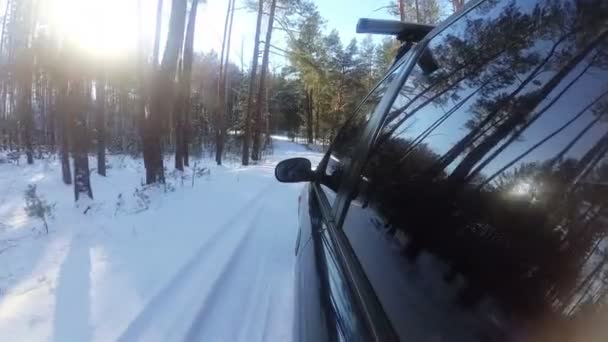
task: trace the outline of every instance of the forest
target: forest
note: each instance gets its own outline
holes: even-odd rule
[[[131,53],[112,59],[82,51],[46,14],[55,1],[5,0],[1,20],[0,53],[0,146],[14,159],[25,153],[28,164],[55,152],[61,158],[64,184],[73,184],[76,201],[82,193],[93,198],[88,170],[106,175],[106,154],[128,154],[143,158],[146,170],[146,184],[163,183],[166,170],[181,170],[190,164],[191,156],[213,155],[218,165],[227,157],[241,160],[243,165],[260,160],[271,133],[280,132],[305,138],[307,142],[328,145],[340,126],[390,65],[398,44],[393,39],[375,40],[369,36],[343,43],[337,30],[326,30],[324,19],[313,2],[304,0],[227,1],[221,50],[205,52],[194,51],[195,36],[205,34],[196,30],[197,11],[204,11],[205,2],[197,0],[173,0],[168,20],[162,16],[163,0],[158,0],[153,42],[144,39],[142,1],[138,1],[138,43]],[[436,0],[393,2],[378,8],[404,20],[435,24],[445,15]],[[229,58],[232,26],[243,9],[256,13],[255,41],[252,53],[241,52],[240,65]],[[284,63],[269,68],[271,55],[281,57]],[[282,35],[281,46],[273,44],[273,34]],[[89,165],[88,154],[96,154],[97,165]],[[453,10],[462,7],[463,2],[453,1]],[[166,41],[160,41],[163,29],[167,30]],[[168,156],[173,156],[173,165],[168,165]],[[245,64],[243,55],[253,57]]]
[[[9,177],[0,177],[9,195],[24,191],[26,216],[41,219],[46,236],[57,230],[49,215],[57,203],[71,230],[86,214],[91,227],[114,226],[138,238],[136,225],[151,225],[155,219],[169,226],[202,210],[212,222],[222,214],[234,216],[231,228],[267,227],[251,211],[272,206],[251,203],[273,201],[286,205],[269,214],[275,227],[295,220],[284,213],[296,212],[286,203],[298,195],[292,191],[273,198],[262,188],[277,142],[271,135],[281,136],[282,157],[304,156],[317,163],[333,141],[338,143],[331,151],[336,161],[345,160],[356,149],[368,116],[354,114],[371,90],[369,105],[374,107],[387,90],[380,85],[402,45],[392,37],[362,36],[346,41],[312,0],[224,0],[221,21],[223,25],[217,50],[196,50],[197,41],[211,39],[199,20],[209,4],[204,0],[136,0],[136,45],[117,57],[85,50],[51,13],[59,2],[67,9],[71,0],[0,0],[0,164],[14,164],[23,175],[14,190]],[[608,135],[605,131],[608,89],[584,89],[588,98],[573,92],[576,83],[601,84],[607,64],[605,6],[566,8],[559,1],[547,0],[529,13],[512,2],[503,12],[491,10],[499,1],[489,1],[452,33],[438,34],[425,48],[389,111],[360,173],[365,176],[352,197],[364,204],[352,210],[374,211],[383,236],[412,266],[427,254],[445,262],[442,281],[455,287],[461,278],[467,281],[456,296],[459,306],[474,311],[488,302],[505,309],[505,326],[533,330],[530,326],[541,325],[539,336],[552,341],[573,339],[564,332],[606,312],[608,293],[608,263],[605,200],[608,181]],[[402,21],[435,25],[465,6],[464,0],[379,0],[375,11]],[[221,253],[245,245],[252,253],[236,262],[240,273],[252,271],[243,261],[261,254],[249,240],[265,245],[273,240],[243,228],[216,251],[227,270],[234,256]],[[190,201],[162,205],[154,190],[171,192],[177,179],[194,187],[196,178],[209,177],[210,170],[198,166],[199,162],[221,166],[238,164],[239,170],[213,168],[215,180],[184,196]],[[0,198],[0,227],[11,236],[0,240],[0,253],[21,248],[11,234],[17,211],[10,206],[13,195]],[[254,16],[252,48],[235,53],[233,28],[247,13]],[[181,241],[171,232],[153,241],[171,244],[174,253],[197,249],[184,240],[206,231],[182,221],[186,233]],[[347,162],[322,181],[337,194]],[[62,184],[59,190],[35,177],[38,165]],[[133,262],[134,279],[147,279],[155,270]],[[88,203],[74,212],[57,193],[73,191],[75,204]],[[46,203],[36,191],[36,181],[56,203]],[[111,193],[113,171],[125,183]],[[146,321],[147,306],[129,318]],[[149,257],[144,243],[142,255],[123,253],[140,261]],[[171,270],[190,264],[176,257]],[[291,248],[293,234],[287,232],[282,242]],[[148,217],[155,200],[160,215]],[[12,290],[9,275],[0,284]],[[139,215],[140,221],[132,224],[130,215]],[[50,161],[60,170],[53,175]],[[214,267],[198,264],[206,272]],[[89,274],[86,268],[72,273]],[[135,186],[132,198],[126,195]],[[216,222],[208,226],[226,227]]]

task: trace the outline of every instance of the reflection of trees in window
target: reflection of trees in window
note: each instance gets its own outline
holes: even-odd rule
[[[322,182],[334,191],[338,190],[339,183],[344,170],[349,167],[359,142],[361,139],[368,121],[387,90],[394,79],[402,70],[402,66],[397,68],[381,82],[378,86],[365,100],[341,129],[333,143],[331,149],[331,157],[328,162]]]
[[[369,205],[385,217],[388,226],[405,230],[412,242],[405,253],[414,259],[423,248],[449,262],[454,271],[461,273],[469,280],[469,287],[463,294],[463,303],[474,303],[485,295],[496,298],[504,309],[521,317],[533,317],[550,312],[562,312],[591,281],[581,272],[606,234],[607,217],[605,209],[608,186],[593,186],[602,182],[608,183],[607,172],[591,171],[593,183],[586,183],[571,190],[571,183],[581,165],[580,160],[566,159],[555,163],[553,168],[546,167],[551,161],[523,163],[512,171],[501,174],[492,185],[481,189],[473,184],[455,189],[445,173],[438,179],[424,178],[424,171],[439,159],[425,143],[413,148],[411,142],[400,139],[390,139],[382,146],[367,164],[365,175],[371,182]],[[608,161],[596,169],[608,168]],[[407,159],[400,158],[407,151]]]
[[[606,48],[608,32],[605,20],[608,8],[605,2],[591,1],[597,6],[591,11],[589,7],[579,6],[575,9],[577,15],[565,20],[558,15],[553,15],[554,6],[550,7],[548,16],[542,19],[557,20],[566,26],[544,25],[547,21],[542,21],[543,25],[539,30],[542,39],[552,41],[553,45],[541,62],[536,65],[528,64],[527,68],[534,68],[519,85],[505,97],[504,95],[492,100],[485,99],[477,104],[479,114],[466,124],[470,131],[466,138],[447,155],[440,165],[444,167],[452,163],[467,147],[468,151],[450,175],[452,179],[463,179],[479,161],[501,141],[511,135],[516,137],[539,117],[575,82],[592,67],[606,67],[606,54],[601,51]],[[551,104],[533,115],[535,111],[563,82],[586,58],[591,60],[583,70],[560,94],[556,95]],[[564,3],[563,8],[557,8],[558,13],[572,9]],[[499,88],[505,89],[512,85],[502,83]],[[544,9],[537,7],[533,13]],[[505,146],[514,140],[510,139]],[[540,41],[535,45],[541,45]]]
[[[406,254],[414,259],[424,248],[449,263],[453,273],[462,273],[469,283],[461,298],[462,303],[474,304],[485,295],[495,298],[506,311],[525,319],[567,316],[592,303],[601,302],[607,286],[598,285],[607,269],[606,259],[598,256],[608,243],[608,128],[608,90],[605,77],[608,64],[608,2],[596,0],[584,2],[546,1],[524,11],[514,1],[497,14],[488,7],[483,8],[489,18],[464,18],[460,31],[443,33],[428,45],[438,69],[429,74],[422,72],[413,75],[402,91],[401,98],[391,110],[364,172],[369,181],[369,206],[380,213],[390,227],[404,230],[411,239]],[[461,138],[442,155],[435,151],[431,133],[457,113],[466,114],[466,120],[452,131],[465,130]],[[424,128],[408,136],[410,125],[423,108],[443,109]],[[557,141],[561,144],[548,155],[545,151],[531,162],[532,154]],[[554,127],[543,124],[552,117],[565,121]],[[587,90],[584,85],[593,77],[600,85]],[[576,99],[574,89],[583,89],[588,96]],[[524,149],[511,149],[516,142]],[[565,107],[560,99],[570,99]],[[528,134],[536,122],[536,132]]]

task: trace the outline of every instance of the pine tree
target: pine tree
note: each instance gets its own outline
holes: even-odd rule
[[[47,235],[49,232],[48,222],[47,219],[53,215],[54,204],[48,204],[46,200],[42,196],[38,195],[37,190],[37,186],[34,184],[29,184],[27,188],[24,193],[25,203],[25,208],[26,214],[30,217],[39,219],[43,224]]]
[[[264,105],[264,98],[266,90],[266,76],[268,71],[269,53],[271,42],[277,0],[272,0],[271,4],[265,41],[264,42],[264,50],[262,60],[262,67],[261,67],[259,83],[257,91],[257,98],[255,106],[253,138],[252,155],[252,159],[256,161],[260,159],[261,129],[263,123],[262,112],[262,108]]]
[[[259,55],[259,43],[261,24],[263,12],[263,0],[259,0],[258,5],[258,10],[255,35],[250,79],[249,82],[249,86],[245,118],[242,154],[242,165],[249,165],[249,148],[251,137],[251,128],[253,116],[253,99],[255,88],[255,83],[257,71]]]
[[[179,79],[179,88],[174,109],[174,117],[176,121],[175,126],[175,168],[182,171],[184,164],[188,164],[187,155],[188,157],[188,136],[187,131],[189,128],[190,98],[192,71],[193,49],[197,8],[198,4],[198,0],[192,0],[189,14],[183,53],[183,60],[181,72]]]
[[[161,138],[165,130],[165,119],[172,110],[173,101],[175,94],[174,80],[178,63],[179,52],[181,48],[184,36],[184,31],[186,15],[186,0],[173,0],[169,25],[169,30],[162,62],[154,83],[153,92],[151,98],[150,114],[145,123],[143,141],[143,146],[146,171],[146,183],[150,184],[159,182],[164,184],[164,170]]]

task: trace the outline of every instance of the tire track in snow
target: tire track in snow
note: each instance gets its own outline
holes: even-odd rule
[[[259,210],[250,224],[248,223],[247,236],[232,253],[231,257],[219,276],[213,284],[204,301],[199,305],[199,309],[194,318],[190,327],[185,335],[184,341],[202,341],[209,340],[200,338],[199,335],[207,329],[214,326],[217,318],[225,322],[232,322],[234,317],[225,316],[220,314],[214,316],[213,311],[222,305],[227,296],[235,295],[235,292],[227,292],[226,286],[240,269],[237,269],[237,265],[241,263],[247,257],[243,254],[247,245],[251,244],[251,237],[256,228],[256,224],[260,214]],[[224,330],[222,335],[228,331]]]
[[[277,183],[272,195],[262,200],[261,213],[249,224],[252,228],[252,237],[247,239],[239,252],[239,256],[227,271],[225,275],[210,294],[208,299],[200,309],[186,336],[185,341],[245,341],[249,342],[275,340],[279,336],[271,336],[277,329],[269,329],[269,325],[280,322],[273,318],[284,313],[281,309],[291,310],[290,307],[280,308],[275,305],[285,283],[282,279],[285,263],[276,261],[291,256],[291,248],[286,248],[295,232],[290,232],[280,216],[283,206],[275,202],[286,197],[275,196],[278,189],[290,196],[292,192]],[[292,268],[292,263],[287,259],[287,268]],[[283,319],[283,324],[289,319]]]
[[[191,311],[199,307],[199,303],[203,303],[216,285],[218,279],[225,276],[226,271],[234,260],[251,233],[253,225],[249,222],[255,222],[263,202],[258,199],[263,196],[274,186],[272,181],[242,206],[233,217],[219,227],[206,240],[171,279],[145,306],[129,325],[118,339],[120,341],[129,341],[144,340],[148,341],[165,340],[171,334],[179,335],[192,324],[191,318],[195,316]],[[230,254],[222,262],[222,254],[225,250]],[[202,291],[206,284],[211,286],[209,290]],[[167,316],[162,319],[158,316]]]

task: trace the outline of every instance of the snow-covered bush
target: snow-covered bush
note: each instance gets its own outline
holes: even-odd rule
[[[149,209],[150,202],[150,198],[146,192],[146,188],[136,188],[133,194],[133,196],[136,200],[136,206],[135,213],[138,213]]]
[[[54,211],[55,204],[48,204],[45,199],[41,196],[36,193],[36,184],[30,184],[25,191],[24,194],[26,204],[24,208],[26,212],[29,217],[37,218],[43,222],[46,233],[48,234],[48,227],[47,218],[52,217],[53,209]]]
[[[195,178],[199,178],[204,176],[208,176],[210,175],[210,171],[208,168],[204,167],[198,167],[198,162],[195,162],[192,169],[192,187],[194,187],[195,179]]]
[[[115,204],[115,209],[114,216],[116,216],[118,212],[122,212],[124,210],[125,202],[122,193],[119,193],[117,197],[117,200]]]

